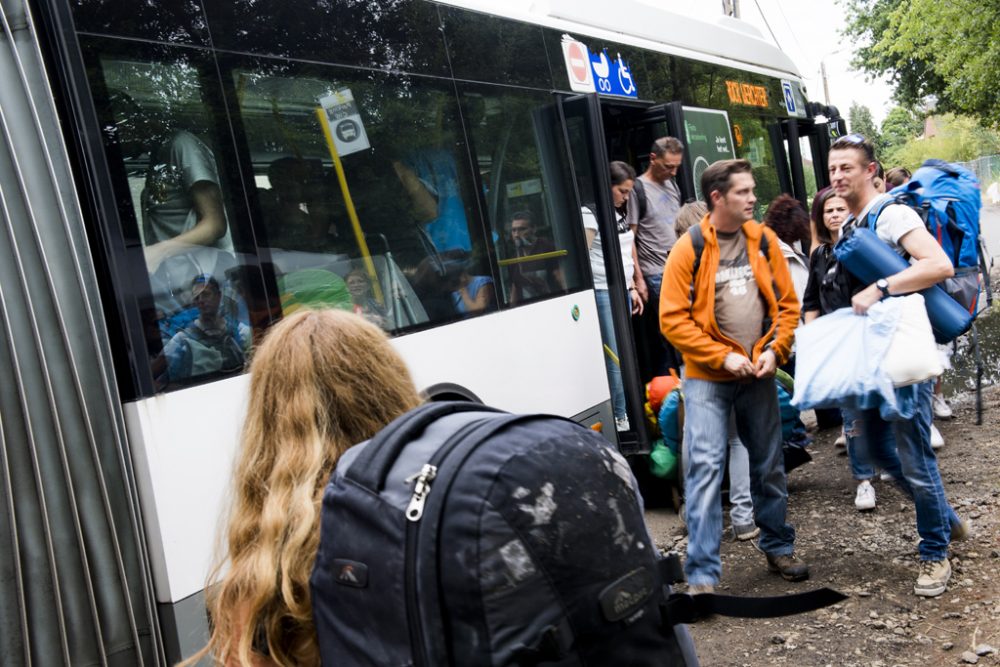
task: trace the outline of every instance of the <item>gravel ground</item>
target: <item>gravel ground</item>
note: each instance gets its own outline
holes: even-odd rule
[[[772,620],[739,619],[716,617],[695,624],[691,629],[703,666],[803,665],[853,666],[1000,665],[1000,462],[1000,388],[985,390],[983,426],[976,426],[972,396],[952,401],[956,418],[937,423],[948,444],[938,453],[947,496],[960,515],[973,521],[972,539],[951,545],[953,575],[947,591],[936,599],[919,598],[911,590],[917,574],[917,534],[912,504],[888,482],[875,482],[879,505],[873,512],[861,513],[853,508],[854,485],[843,448],[834,448],[835,430],[818,433],[812,448],[814,460],[789,475],[789,518],[797,532],[797,552],[811,567],[811,580],[793,585],[766,571],[764,557],[750,544],[725,537],[722,544],[723,578],[718,591],[743,596],[773,596],[826,585],[851,596],[844,602],[816,612]],[[670,508],[649,510],[646,517],[659,547],[684,553],[687,543],[677,515]]]

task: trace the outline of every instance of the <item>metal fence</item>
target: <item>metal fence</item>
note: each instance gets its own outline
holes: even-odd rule
[[[1000,155],[992,155],[990,156],[983,156],[971,161],[958,163],[971,170],[979,180],[983,191],[984,200],[993,203],[1000,203]]]

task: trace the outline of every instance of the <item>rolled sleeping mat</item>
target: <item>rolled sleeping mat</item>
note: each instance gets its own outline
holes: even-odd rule
[[[837,260],[857,278],[869,284],[902,271],[910,264],[870,229],[862,227],[850,229],[835,245],[834,250]],[[920,291],[923,296],[936,341],[941,344],[950,342],[970,329],[973,321],[972,315],[939,286],[935,285]]]

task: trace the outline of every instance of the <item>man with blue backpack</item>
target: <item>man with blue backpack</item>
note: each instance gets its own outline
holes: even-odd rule
[[[913,498],[916,509],[921,567],[914,588],[915,595],[936,597],[946,590],[951,574],[948,552],[950,540],[966,538],[970,526],[960,520],[947,501],[930,438],[932,411],[932,382],[925,382],[916,388],[917,405],[913,419],[888,422],[881,418],[878,408],[864,410],[844,409],[845,431],[860,457],[889,473],[904,492]],[[914,209],[878,192],[875,185],[876,165],[873,145],[861,135],[854,134],[839,138],[831,147],[828,163],[831,184],[836,194],[847,202],[851,215],[844,228],[845,237],[853,227],[870,227],[879,239],[911,262],[904,269],[857,290],[850,301],[855,312],[864,315],[873,304],[890,296],[907,294],[929,288],[955,275],[955,268],[942,243],[931,234],[920,215]]]

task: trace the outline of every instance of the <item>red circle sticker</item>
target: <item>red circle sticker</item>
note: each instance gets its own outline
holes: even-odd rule
[[[589,59],[580,43],[576,42],[570,44],[567,51],[571,74],[576,82],[581,83],[587,82],[587,76],[589,68]]]

